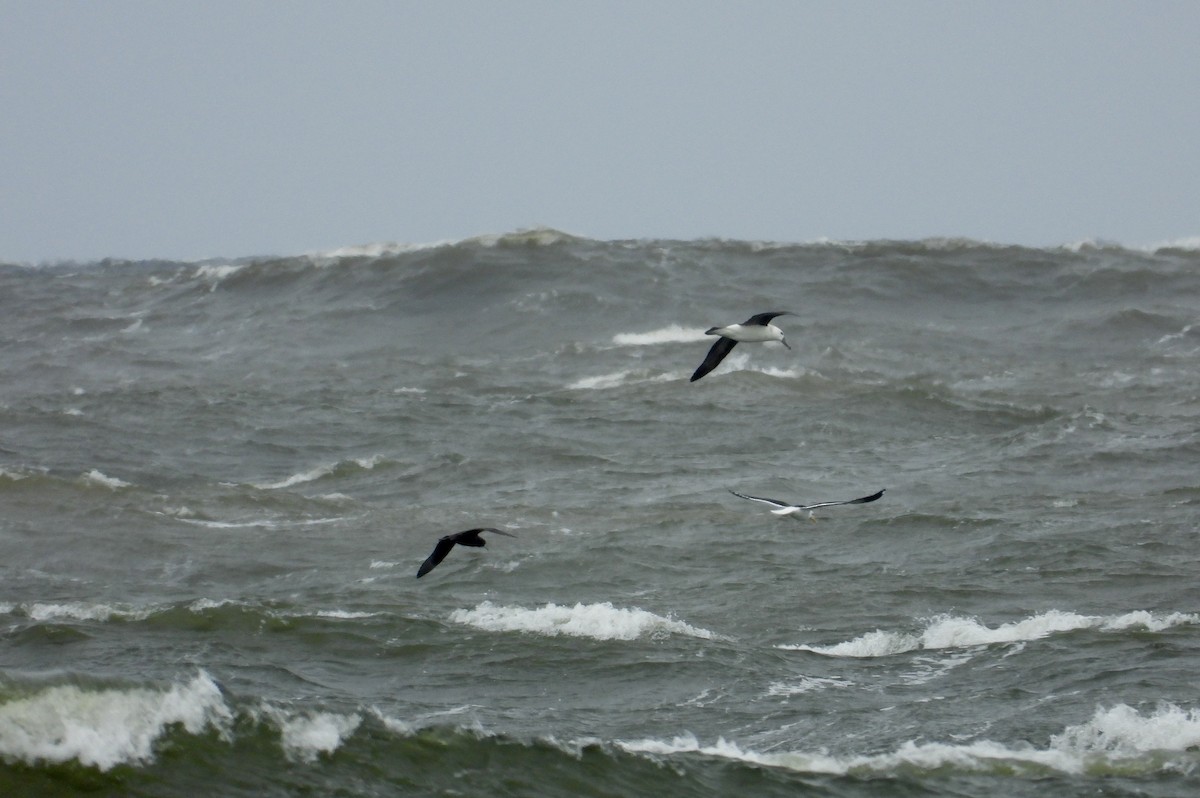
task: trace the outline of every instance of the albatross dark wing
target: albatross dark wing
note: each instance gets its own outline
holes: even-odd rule
[[[719,337],[710,349],[701,365],[696,370],[689,381],[696,381],[710,372],[721,362],[737,343],[734,339]]]
[[[434,569],[448,554],[456,544],[471,547],[483,547],[487,544],[480,534],[484,532],[490,532],[516,538],[514,534],[496,528],[476,528],[441,537],[431,554],[420,567],[417,574],[418,579]]]
[[[417,573],[417,577],[419,578],[425,575],[443,561],[455,544],[455,535],[443,537],[439,540],[430,556],[426,559],[420,567]]]
[[[774,318],[784,315],[796,315],[795,313],[784,311],[768,312],[755,315],[742,324],[745,326],[765,326],[771,322]]]
[[[753,501],[764,503],[775,506],[779,508],[784,508],[792,506],[790,503],[763,497],[757,497],[744,494],[729,489],[729,492],[736,496]]]
[[[881,498],[886,489],[884,489],[870,495],[850,500],[841,501],[825,502],[802,506],[801,509],[813,509],[828,506],[845,505],[867,503],[875,501]]]

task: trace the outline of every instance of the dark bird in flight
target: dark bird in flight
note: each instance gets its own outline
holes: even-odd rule
[[[729,490],[736,496],[753,501],[767,504],[775,507],[770,512],[780,517],[790,516],[799,518],[799,514],[808,511],[811,519],[811,511],[821,507],[854,504],[862,504],[876,501],[881,498],[886,489],[870,495],[850,500],[821,502],[807,505],[793,504],[766,498],[752,496]]]
[[[481,535],[484,531],[512,537],[517,537],[513,534],[496,528],[476,528],[441,537],[430,555],[420,567],[417,573],[417,578],[424,576],[442,562],[456,544],[469,547],[483,547],[487,544]]]
[[[770,322],[775,318],[784,315],[797,315],[786,311],[777,311],[758,314],[739,324],[733,324],[722,327],[712,327],[704,334],[720,336],[710,349],[701,365],[697,369],[689,380],[694,382],[712,371],[728,354],[738,342],[761,342],[778,341],[790,349],[782,330]]]

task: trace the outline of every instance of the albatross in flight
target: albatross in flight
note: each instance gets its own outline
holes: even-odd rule
[[[798,514],[809,510],[811,519],[811,511],[817,508],[829,506],[870,503],[881,498],[886,489],[870,495],[850,500],[821,502],[807,505],[793,504],[766,498],[752,496],[729,490],[736,496],[749,500],[767,504],[775,508],[769,512],[780,517],[792,516],[798,518]]]
[[[733,324],[722,327],[712,327],[704,334],[720,336],[710,349],[701,365],[697,369],[689,380],[694,382],[712,371],[728,354],[738,342],[759,342],[778,341],[790,349],[782,330],[770,322],[775,318],[782,315],[797,315],[787,311],[778,311],[757,314],[739,324]]]
[[[447,555],[456,544],[469,547],[484,547],[486,543],[480,533],[489,532],[516,538],[514,534],[496,528],[476,528],[440,537],[433,551],[420,567],[417,573],[417,578],[420,578],[435,568]]]

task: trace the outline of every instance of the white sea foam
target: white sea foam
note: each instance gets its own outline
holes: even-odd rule
[[[894,751],[871,755],[835,756],[820,752],[757,752],[721,738],[711,744],[701,744],[694,735],[686,734],[668,740],[648,739],[616,742],[617,746],[629,752],[660,757],[697,754],[812,774],[871,776],[893,774],[900,771],[948,769],[971,772],[1001,771],[1019,776],[1042,777],[1051,773],[1107,775],[1114,772],[1156,774],[1191,768],[1191,749],[1200,744],[1200,711],[1165,703],[1147,716],[1126,705],[1097,709],[1091,720],[1054,735],[1044,749],[1025,743],[1006,744],[983,739],[960,744],[906,741]],[[1173,761],[1171,754],[1182,754],[1186,759]]]
[[[1166,240],[1145,248],[1152,252],[1162,249],[1195,250],[1200,250],[1200,236]]]
[[[343,744],[344,740],[354,733],[362,722],[362,716],[355,714],[346,715],[324,712],[316,712],[299,715],[276,715],[281,731],[281,743],[288,758],[295,761],[313,762],[322,754],[331,754]]]
[[[274,529],[285,526],[289,527],[312,526],[337,523],[345,519],[340,516],[301,520],[291,519],[260,519],[248,521],[225,521],[180,517],[175,519],[183,523],[215,529],[232,529],[255,528]]]
[[[601,390],[624,386],[628,384],[662,382],[666,382],[681,378],[683,373],[669,373],[650,376],[646,370],[622,370],[612,373],[582,378],[566,386],[566,390]]]
[[[334,261],[346,258],[378,258],[410,253],[452,245],[452,241],[447,240],[438,242],[419,244],[392,242],[381,242],[358,245],[350,245],[328,250],[308,252],[304,256],[315,262]]]
[[[382,613],[374,612],[358,611],[336,610],[321,610],[312,614],[316,617],[325,619],[346,620],[353,620],[370,618],[379,616]]]
[[[80,602],[46,603],[35,602],[21,606],[25,613],[31,620],[41,622],[61,620],[107,621],[114,618],[141,620],[149,616],[153,610],[122,607],[105,604],[95,604]]]
[[[1181,613],[1159,614],[1137,611],[1114,616],[1093,616],[1052,610],[1015,622],[991,628],[972,618],[942,615],[930,619],[924,629],[915,633],[875,630],[848,641],[828,646],[818,646],[803,644],[785,644],[777,647],[784,649],[809,651],[827,656],[861,658],[883,657],[916,650],[935,650],[1021,642],[1039,639],[1052,634],[1083,629],[1114,631],[1140,627],[1152,631],[1159,631],[1179,625],[1200,623],[1200,615]]]
[[[1107,708],[1098,708],[1089,722],[1067,728],[1064,732],[1051,738],[1050,745],[1053,749],[1083,758],[1099,755],[1114,759],[1129,759],[1151,752],[1186,751],[1200,745],[1200,710],[1194,709],[1186,710],[1174,704],[1164,703],[1148,715],[1143,715],[1130,706],[1122,704]]]
[[[215,529],[229,529],[262,527],[263,528],[275,528],[279,524],[270,520],[262,520],[239,522],[221,521],[180,517],[176,520],[178,520],[184,523]]]
[[[672,343],[690,343],[707,339],[703,328],[685,328],[675,323],[666,327],[651,331],[636,333],[618,333],[612,338],[613,344],[621,346],[645,346]]]
[[[607,389],[624,385],[630,373],[628,369],[608,374],[582,378],[568,385],[566,390],[598,390]]]
[[[217,609],[228,606],[247,606],[245,602],[229,599],[225,599],[217,600],[205,598],[201,598],[192,602],[188,607],[191,612],[198,613],[213,609]]]
[[[854,683],[845,679],[801,676],[797,681],[772,683],[768,688],[766,695],[776,697],[787,697],[831,689],[852,687]]]
[[[236,264],[222,263],[220,264],[204,264],[197,266],[196,270],[193,274],[193,279],[214,280],[214,284],[223,280],[245,268],[246,264]]]
[[[277,482],[265,483],[253,483],[254,487],[266,490],[280,489],[318,480],[333,473],[340,466],[345,462],[352,462],[364,470],[371,470],[384,460],[383,455],[375,455],[368,458],[358,458],[348,461],[343,461],[319,466],[307,471],[299,472]]]
[[[231,735],[233,713],[225,702],[218,686],[206,673],[202,672],[188,682],[163,689],[141,688],[86,689],[73,685],[60,685],[41,690],[27,697],[10,700],[0,705],[0,757],[32,764],[44,762],[62,763],[74,760],[83,765],[106,771],[119,764],[142,764],[153,760],[155,743],[174,725],[180,725],[189,733],[198,735],[212,728],[228,740]]]
[[[103,486],[115,490],[121,488],[130,487],[131,483],[112,477],[107,476],[98,470],[94,469],[82,475],[82,479],[87,483]]]
[[[450,616],[451,621],[491,631],[518,631],[552,636],[563,635],[604,640],[631,640],[644,636],[660,636],[678,634],[710,640],[714,635],[710,631],[639,609],[616,608],[611,603],[587,604],[578,603],[573,606],[562,606],[551,603],[536,609],[498,605],[485,601],[472,610],[455,610]]]
[[[397,718],[386,714],[376,707],[372,707],[368,710],[388,731],[394,734],[405,737],[413,735],[417,732],[418,727],[408,721]]]

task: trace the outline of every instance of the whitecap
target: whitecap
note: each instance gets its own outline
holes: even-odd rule
[[[613,336],[612,341],[614,345],[623,346],[644,346],[671,343],[693,343],[698,341],[705,340],[705,331],[700,328],[685,328],[675,323],[666,327],[651,331],[636,333],[619,333]]]
[[[194,600],[188,607],[189,611],[196,613],[203,612],[209,610],[222,608],[228,606],[236,606],[243,607],[248,606],[245,602],[229,599],[223,599],[219,600],[204,598]]]
[[[104,604],[93,604],[80,602],[47,603],[35,602],[27,604],[22,607],[26,615],[33,621],[42,622],[62,620],[105,621],[115,618],[142,620],[152,614],[150,609],[135,609]]]
[[[936,650],[1015,643],[1039,639],[1057,633],[1086,629],[1116,631],[1137,627],[1158,631],[1184,624],[1200,623],[1200,615],[1183,613],[1159,614],[1137,611],[1115,616],[1096,616],[1052,610],[1022,620],[993,627],[989,627],[972,618],[948,615],[940,615],[928,620],[924,629],[917,633],[875,630],[848,641],[826,646],[803,644],[781,644],[778,649],[799,650],[837,657],[868,658],[889,656],[915,650]]]
[[[240,271],[244,268],[246,264],[232,264],[225,263],[221,264],[207,264],[199,265],[196,270],[192,275],[193,279],[204,279],[219,282]]]
[[[363,721],[359,714],[343,714],[328,712],[291,713],[278,708],[264,707],[262,711],[276,723],[280,730],[282,747],[289,760],[307,763],[315,762],[321,754],[331,754],[341,747],[345,740],[356,731]]]
[[[817,646],[805,644],[781,644],[776,647],[785,650],[801,650],[836,657],[867,658],[888,656],[918,649],[920,645],[920,637],[910,634],[875,630],[852,640],[828,646]]]
[[[1108,617],[1101,622],[1100,629],[1107,631],[1117,631],[1140,627],[1152,632],[1159,632],[1173,627],[1200,623],[1200,615],[1189,613],[1181,613],[1157,614],[1146,611],[1134,611],[1117,616]]]
[[[608,374],[581,378],[567,386],[567,390],[598,390],[607,389],[624,385],[631,371],[624,370]]]
[[[215,529],[228,529],[251,528],[261,527],[262,528],[275,528],[278,523],[268,520],[261,520],[240,522],[211,520],[181,517],[176,519],[187,524]]]
[[[358,611],[338,610],[320,610],[312,614],[316,617],[325,619],[342,620],[356,620],[377,617],[382,614],[377,612]]]
[[[636,608],[632,609],[617,608],[608,602],[568,606],[551,603],[535,609],[510,606],[501,606],[485,601],[472,610],[457,610],[450,614],[450,621],[490,631],[518,631],[553,636],[563,635],[601,640],[631,640],[644,636],[659,636],[678,634],[705,639],[715,637],[710,631]]]
[[[273,490],[291,487],[295,485],[317,480],[332,473],[336,465],[319,466],[308,471],[299,472],[276,482],[264,483],[252,483],[254,487],[265,490]]]
[[[307,252],[303,256],[320,265],[325,265],[325,262],[338,260],[346,258],[361,258],[374,259],[412,253],[430,249],[434,249],[453,244],[451,240],[422,244],[417,244],[394,242],[381,242],[357,245],[350,245],[328,250]]]
[[[631,753],[660,757],[696,754],[811,774],[869,776],[887,776],[918,769],[924,771],[1000,772],[1036,778],[1055,772],[1072,775],[1140,772],[1149,775],[1172,772],[1191,767],[1191,753],[1200,743],[1200,711],[1166,703],[1145,716],[1124,704],[1108,708],[1098,708],[1089,722],[1068,727],[1050,738],[1048,746],[1040,749],[1026,742],[1004,743],[984,739],[960,744],[906,741],[892,751],[877,754],[840,756],[814,751],[756,752],[720,737],[712,744],[702,744],[691,732],[668,739],[616,740],[616,746]],[[1172,754],[1186,755],[1187,761],[1172,762]]]
[[[146,688],[87,689],[74,685],[63,685],[46,688],[26,697],[0,703],[0,757],[29,764],[76,762],[105,771],[121,764],[144,764],[153,760],[155,743],[174,726],[180,725],[190,734],[200,734],[211,728],[228,740],[231,736],[233,713],[225,702],[218,686],[206,673],[201,672],[189,682],[164,689]]]
[[[365,470],[372,470],[386,459],[381,455],[374,455],[367,458],[357,458],[347,461],[341,461],[316,467],[306,471],[296,473],[277,482],[263,483],[252,483],[253,487],[265,490],[273,490],[291,487],[295,485],[315,481],[334,473],[344,462],[351,462]]]
[[[1155,252],[1166,249],[1183,250],[1200,250],[1200,236],[1194,236],[1162,241],[1147,248],[1151,252]]]
[[[1069,728],[1051,738],[1050,744],[1053,749],[1081,758],[1100,755],[1113,759],[1130,759],[1150,752],[1173,751],[1182,752],[1200,746],[1200,710],[1194,709],[1186,710],[1174,704],[1165,703],[1146,716],[1129,706],[1122,704],[1107,708],[1097,708],[1089,721]]]
[[[82,476],[82,478],[86,483],[99,485],[115,490],[121,488],[129,487],[133,484],[104,474],[97,469],[93,469]]]
[[[669,373],[650,376],[643,370],[623,370],[607,374],[581,378],[566,386],[566,390],[604,390],[632,384],[647,382],[651,383],[671,381],[682,377],[683,373]]]

